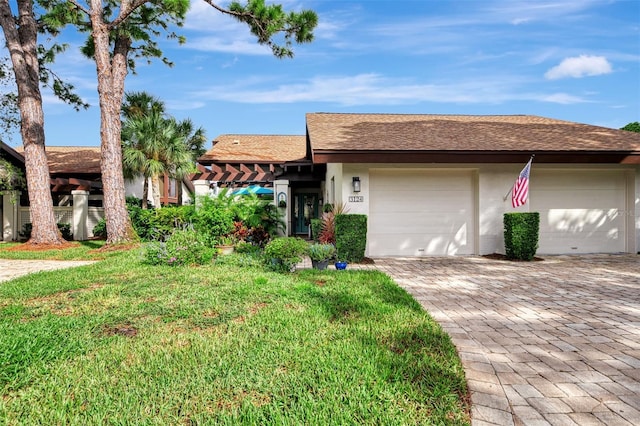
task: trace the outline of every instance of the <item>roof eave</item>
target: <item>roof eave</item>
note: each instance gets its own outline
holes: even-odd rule
[[[205,157],[201,157],[196,161],[200,164],[205,166],[209,166],[213,164],[282,164],[292,162],[301,162],[306,161],[306,158],[297,159],[291,160],[286,160],[281,159],[277,160],[271,159],[229,159]]]
[[[8,154],[17,161],[23,164],[25,163],[24,155],[18,152],[3,142],[0,142],[0,149]]]
[[[622,164],[640,164],[640,151],[418,151],[412,150],[400,151],[378,150],[365,151],[361,150],[313,150],[313,163],[419,163],[520,163],[527,160],[534,153],[537,163],[599,163]]]

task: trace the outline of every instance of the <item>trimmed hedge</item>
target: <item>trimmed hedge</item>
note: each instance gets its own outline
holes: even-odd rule
[[[538,248],[539,226],[539,212],[520,212],[516,213],[504,213],[504,231],[505,251],[508,259],[517,260],[525,260],[529,261],[533,259]]]
[[[366,248],[367,216],[362,214],[339,214],[335,216],[335,232],[337,255],[337,260],[351,262],[360,262],[364,257]]]

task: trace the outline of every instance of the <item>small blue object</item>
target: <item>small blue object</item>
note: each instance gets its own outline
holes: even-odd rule
[[[347,267],[347,262],[336,262],[335,264],[335,268],[338,270],[345,270]]]

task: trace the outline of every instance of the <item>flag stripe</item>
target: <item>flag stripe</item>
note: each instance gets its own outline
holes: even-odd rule
[[[515,208],[525,204],[527,202],[529,187],[529,177],[532,159],[531,158],[520,173],[513,187],[512,192],[512,206]]]

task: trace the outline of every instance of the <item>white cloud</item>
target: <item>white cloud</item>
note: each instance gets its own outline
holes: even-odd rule
[[[166,102],[166,104],[169,110],[190,110],[199,109],[205,107],[206,103],[201,101],[195,100],[170,100]]]
[[[588,101],[582,98],[572,95],[564,93],[553,93],[555,94],[541,96],[539,100],[541,101],[553,103],[564,104],[564,105],[588,102]]]
[[[533,101],[549,103],[570,104],[589,102],[583,98],[563,93],[550,94],[525,92],[521,90],[523,81],[505,76],[485,79],[475,77],[466,81],[460,80],[427,84],[416,83],[403,79],[388,78],[378,74],[369,73],[349,76],[318,76],[305,80],[284,83],[279,85],[259,79],[250,82],[244,80],[222,86],[211,86],[203,90],[198,90],[197,95],[202,99],[257,104],[275,104],[309,102],[322,102],[347,106],[370,105],[407,105],[428,102],[455,104],[499,104],[511,101]],[[268,82],[268,87],[263,85]]]
[[[611,65],[605,57],[600,56],[579,55],[581,56],[575,57],[565,58],[560,64],[552,68],[545,73],[545,78],[551,80],[571,77],[576,78],[606,74],[611,73],[612,69]]]
[[[272,53],[270,48],[264,45],[261,45],[256,42],[249,39],[248,37],[244,39],[239,38],[233,39],[226,39],[213,36],[207,36],[190,39],[188,39],[184,46],[191,49],[207,52],[214,52],[231,53],[241,55],[271,55]]]
[[[553,0],[546,1],[540,0],[535,1],[525,0],[511,0],[509,1],[488,2],[487,10],[489,16],[497,21],[508,21],[513,25],[517,25],[534,21],[552,21],[561,18],[565,18],[580,14],[593,7],[602,4],[603,0],[585,0],[573,1],[561,0],[563,1]]]

